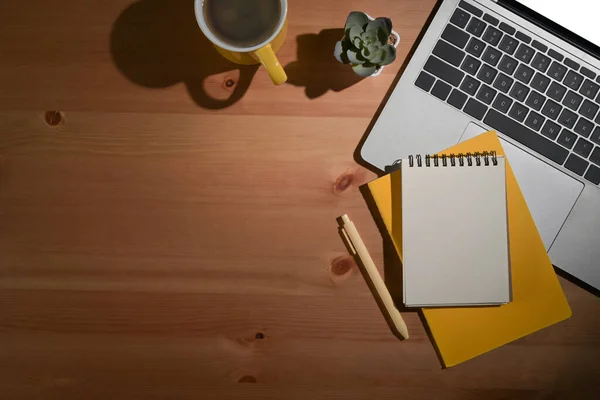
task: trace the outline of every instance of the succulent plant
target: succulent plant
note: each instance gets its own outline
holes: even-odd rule
[[[377,18],[371,21],[365,13],[353,11],[349,14],[345,24],[344,37],[339,41],[335,45],[334,55],[339,62],[346,64],[351,64],[355,73],[364,77],[372,75],[382,66],[389,64],[395,60],[396,56],[396,48],[391,44],[387,44],[392,30],[392,21],[388,18]]]

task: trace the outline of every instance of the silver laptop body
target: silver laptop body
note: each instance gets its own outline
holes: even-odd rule
[[[596,289],[600,289],[600,93],[600,61],[579,44],[518,12],[492,0],[443,0],[398,83],[360,150],[361,158],[382,171],[396,160],[412,154],[438,152],[490,129],[497,131],[554,265]]]

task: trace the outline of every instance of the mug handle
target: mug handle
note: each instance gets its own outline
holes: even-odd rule
[[[274,52],[270,43],[256,50],[253,54],[263,66],[264,66],[273,82],[276,85],[281,85],[287,81],[287,76],[285,71],[281,65]]]

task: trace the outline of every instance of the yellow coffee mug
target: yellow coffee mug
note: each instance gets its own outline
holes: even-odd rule
[[[287,32],[287,16],[288,4],[287,0],[280,0],[280,13],[278,22],[276,27],[267,39],[255,45],[248,47],[240,47],[226,41],[212,31],[209,23],[207,23],[204,8],[205,1],[220,1],[218,0],[195,0],[195,13],[198,24],[203,33],[213,44],[219,53],[227,59],[235,63],[244,65],[261,64],[265,67],[274,84],[279,85],[287,82],[287,76],[275,54],[280,49],[284,42]]]

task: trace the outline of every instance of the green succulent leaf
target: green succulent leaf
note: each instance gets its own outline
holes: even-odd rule
[[[376,19],[381,20],[386,24],[387,30],[391,35],[392,29],[392,23],[391,19],[384,17],[379,17]]]
[[[369,58],[370,53],[368,49],[369,48],[363,47],[360,52],[361,55],[368,60],[370,57]]]
[[[372,65],[366,66],[362,65],[358,64],[360,65],[353,65],[352,68],[354,72],[358,75],[363,77],[367,77],[371,75],[376,72],[377,68],[376,66]]]
[[[387,18],[382,18],[380,17],[368,23],[368,24],[365,30],[367,32],[373,32],[377,37],[381,37],[385,36],[385,39],[381,41],[382,44],[386,43],[389,36],[391,32],[391,21]]]
[[[388,41],[390,34],[388,34],[386,30],[382,29],[380,29],[377,31],[377,35],[378,41],[381,45],[385,45]]]
[[[387,65],[393,62],[396,58],[396,48],[393,46],[389,44],[386,45],[382,47],[382,49],[385,54],[383,60],[378,64],[382,66]]]
[[[379,42],[378,41],[377,32],[373,31],[367,31],[369,32],[365,32],[363,36],[362,35],[363,41],[367,42],[367,44],[371,44]]]
[[[387,54],[383,48],[378,48],[375,52],[374,51],[369,59],[370,62],[374,64],[379,65],[383,62]]]
[[[380,48],[378,45],[366,45],[368,46],[364,46],[361,50],[361,55],[366,59],[370,61],[372,61],[373,58],[377,52]]]
[[[350,62],[345,53],[343,40],[342,42],[341,40],[336,43],[334,50],[334,57],[341,63],[347,64]]]
[[[369,20],[365,13],[354,11],[348,15],[345,25],[345,32],[347,32],[353,26],[358,26],[362,29],[365,25],[369,23]]]
[[[358,25],[354,25],[349,29],[348,34],[348,39],[353,43],[355,43],[356,38],[361,39],[361,34],[365,33],[362,27]]]
[[[366,62],[367,61],[365,58],[361,57],[357,50],[351,49],[349,49],[346,53],[349,60],[351,64],[355,65],[358,64],[362,64]]]

